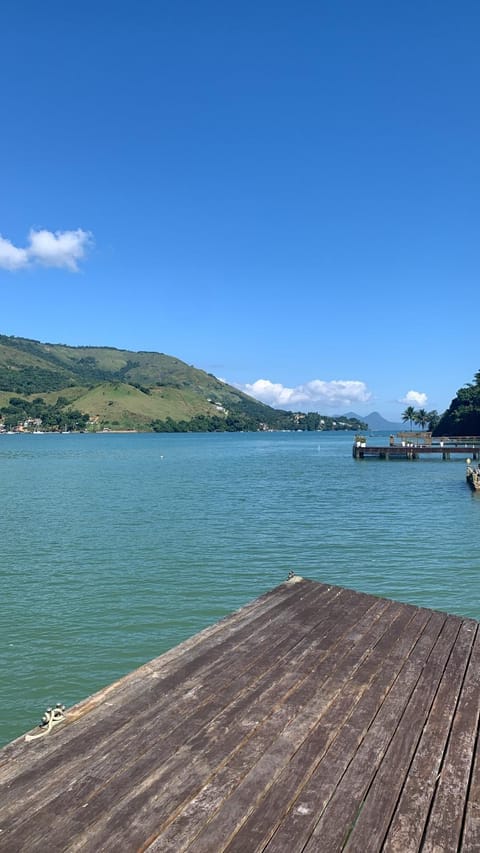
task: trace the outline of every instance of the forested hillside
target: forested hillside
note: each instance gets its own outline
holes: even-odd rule
[[[440,419],[433,435],[458,435],[475,436],[480,435],[480,370],[474,375],[474,381],[459,389],[455,397],[448,408]]]
[[[154,352],[135,352],[106,347],[74,347],[0,335],[0,416],[5,429],[16,429],[20,423],[50,429],[132,429],[153,431],[228,431],[271,429],[362,429],[366,427],[359,420],[346,417],[337,420],[315,413],[295,413],[273,409],[213,376],[174,357]]]

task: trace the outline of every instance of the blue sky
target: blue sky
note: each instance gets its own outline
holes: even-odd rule
[[[408,404],[441,411],[480,367],[478,351],[480,161],[479,60],[480,3],[406,0],[289,1],[165,0],[83,2],[3,0],[1,33],[2,129],[0,136],[0,332],[44,341],[158,351],[178,357],[281,407],[330,413],[378,411],[396,421]]]

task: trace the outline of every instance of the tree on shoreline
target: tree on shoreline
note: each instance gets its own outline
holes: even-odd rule
[[[428,413],[425,409],[415,410],[413,406],[409,406],[402,415],[403,422],[410,421],[410,429],[412,429],[412,424],[414,423],[420,426],[423,431],[428,425],[428,429],[433,432],[437,425],[440,419],[437,410],[433,410]]]
[[[440,417],[437,410],[433,410],[427,413],[428,427],[431,432],[433,432],[440,421]]]
[[[428,412],[423,408],[415,412],[414,420],[416,424],[417,424],[422,428],[420,429],[424,429],[428,423],[429,419]]]
[[[473,436],[480,435],[480,370],[474,374],[474,381],[459,389],[456,396],[451,402],[449,407],[440,419],[435,429],[435,433],[444,435]]]
[[[88,422],[89,416],[75,409],[69,408],[67,398],[59,397],[55,405],[46,403],[41,397],[36,397],[32,402],[20,397],[11,397],[8,403],[0,409],[0,418],[5,429],[17,429],[23,424],[29,421],[29,427],[32,431],[35,426],[41,426],[43,431],[50,431],[57,432],[65,430],[70,431],[85,429]]]
[[[408,406],[402,414],[402,420],[405,424],[406,421],[410,422],[410,430],[412,430],[413,421],[415,420],[416,412],[413,406]]]

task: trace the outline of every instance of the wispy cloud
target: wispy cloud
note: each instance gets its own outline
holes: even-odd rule
[[[67,269],[74,272],[78,271],[78,263],[82,260],[93,243],[93,238],[90,232],[80,229],[54,232],[43,229],[31,229],[29,233],[28,242],[25,247],[17,247],[11,241],[0,235],[0,268],[11,271],[15,271],[38,265],[50,267]]]
[[[280,408],[291,409],[299,406],[311,410],[315,407],[321,406],[333,408],[338,407],[349,407],[357,403],[365,403],[372,399],[372,395],[364,382],[356,380],[340,380],[326,381],[317,379],[292,388],[263,379],[259,379],[252,383],[241,386],[241,390],[253,397],[271,406]]]
[[[400,403],[406,403],[404,404],[414,405],[422,407],[427,403],[428,398],[425,393],[413,390],[409,390],[404,397],[399,400]]]

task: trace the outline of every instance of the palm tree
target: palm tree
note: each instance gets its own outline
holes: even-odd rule
[[[426,426],[429,420],[429,415],[426,410],[422,408],[416,412],[414,420],[416,424],[420,425],[422,431]]]
[[[412,424],[415,419],[416,411],[413,406],[408,406],[402,414],[402,421],[405,422],[410,421],[410,430],[412,430]]]
[[[437,410],[433,410],[427,413],[428,425],[429,430],[433,432],[440,421],[440,417]]]

